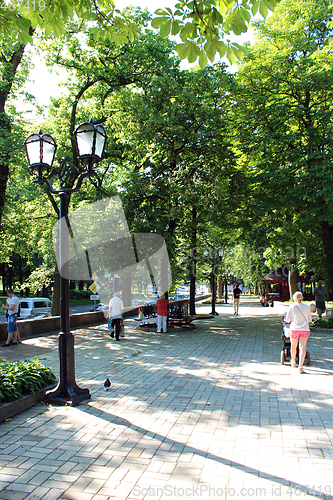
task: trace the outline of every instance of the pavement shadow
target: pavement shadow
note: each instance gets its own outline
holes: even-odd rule
[[[140,426],[136,425],[124,418],[105,412],[101,409],[95,409],[91,410],[82,409],[82,411],[86,411],[95,415],[109,423],[123,426],[136,432],[166,445],[170,445],[174,449],[186,453],[192,453],[195,455],[241,471],[255,477],[263,478],[277,485],[288,487],[298,495],[303,494],[309,494],[309,486],[276,475],[261,471],[253,467],[247,466],[243,464],[217,455],[183,443],[179,441],[169,438],[161,434],[153,432]],[[311,488],[311,496],[323,499],[323,493],[322,491]],[[333,495],[325,495],[326,500],[333,500]],[[192,472],[190,463],[188,469],[189,474]],[[164,453],[172,453],[171,449],[169,452],[164,451]]]

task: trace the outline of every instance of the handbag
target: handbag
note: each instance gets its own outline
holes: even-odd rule
[[[110,333],[114,333],[114,327],[112,325],[112,319],[109,318],[108,321],[108,328]]]
[[[120,336],[123,337],[125,336],[125,331],[123,322],[121,323]]]

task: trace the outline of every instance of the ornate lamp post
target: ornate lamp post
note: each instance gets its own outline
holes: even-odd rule
[[[24,143],[30,168],[34,177],[33,182],[40,184],[46,184],[50,192],[59,196],[60,200],[60,212],[59,217],[60,225],[59,244],[60,248],[59,261],[61,300],[61,312],[60,316],[61,328],[58,339],[59,343],[60,373],[59,382],[56,388],[46,393],[45,398],[47,402],[58,404],[68,404],[74,406],[78,405],[81,401],[91,397],[88,389],[79,388],[75,380],[74,341],[74,337],[70,330],[69,297],[68,262],[68,235],[69,231],[68,208],[71,194],[79,190],[84,178],[94,174],[93,165],[101,161],[107,136],[102,125],[95,125],[91,120],[78,126],[74,133],[75,144],[78,160],[81,164],[80,168],[69,164],[70,158],[61,159],[57,168],[52,167],[57,146],[54,140],[49,134],[45,134],[40,130],[38,134],[31,134]],[[50,180],[56,175],[58,176],[59,189],[54,189]]]

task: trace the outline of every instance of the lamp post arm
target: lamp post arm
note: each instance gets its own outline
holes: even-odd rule
[[[52,185],[51,181],[47,178],[43,177],[40,177],[33,179],[33,183],[34,182],[38,184],[46,184],[48,189],[50,193],[57,195],[59,195],[63,193],[71,194],[79,190],[85,177],[95,175],[95,172],[91,170],[91,165],[89,165],[89,168],[85,171],[81,172],[77,180],[75,187],[70,188],[65,186],[58,190],[55,190]],[[54,199],[53,202],[51,201],[52,204],[55,204]]]
[[[91,170],[91,166],[88,167],[90,168],[86,171],[82,172],[79,176],[77,180],[76,186],[68,191],[69,193],[73,193],[79,190],[85,177],[96,175],[96,173],[95,172]]]

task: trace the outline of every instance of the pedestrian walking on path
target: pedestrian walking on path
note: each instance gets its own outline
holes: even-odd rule
[[[237,284],[233,290],[232,295],[233,293],[233,299],[234,315],[238,315],[239,306],[239,302],[241,293],[241,290]]]
[[[309,324],[312,320],[311,313],[309,306],[302,304],[303,296],[301,292],[297,292],[293,294],[294,305],[289,306],[286,317],[286,323],[291,322],[290,327],[291,349],[292,363],[292,367],[296,367],[296,358],[297,346],[299,342],[299,372],[304,373],[303,365],[306,354],[306,347],[307,341],[310,335],[310,329]]]
[[[318,285],[314,290],[314,293],[316,305],[316,307],[319,318],[321,318],[322,314],[324,313],[326,309],[325,304],[326,297],[325,296],[325,287],[322,286],[322,282],[320,281],[319,280]]]
[[[116,341],[119,341],[120,339],[121,324],[123,319],[123,314],[124,306],[123,302],[120,298],[120,294],[118,291],[109,303],[108,318],[111,320],[111,324],[114,329]],[[111,337],[114,338],[114,333],[111,333]]]

